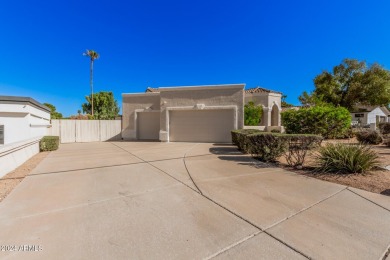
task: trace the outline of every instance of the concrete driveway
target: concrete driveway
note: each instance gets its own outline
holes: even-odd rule
[[[135,142],[108,142],[104,143],[80,143],[61,145],[59,150],[50,154],[0,205],[0,258],[7,259],[236,259],[254,258],[259,259],[382,259],[388,250],[390,243],[390,197],[367,192],[302,176],[255,161],[237,151],[233,146],[208,144]]]

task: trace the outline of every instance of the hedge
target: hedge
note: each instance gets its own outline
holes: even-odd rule
[[[351,117],[349,112],[346,108],[329,106],[313,106],[315,107],[302,108],[298,110],[293,110],[291,109],[281,113],[283,126],[285,127],[286,133],[293,134],[311,134],[320,135],[326,138],[336,138],[344,136],[347,134],[351,124]]]
[[[360,144],[371,144],[376,145],[380,144],[383,140],[382,137],[379,132],[378,132],[374,130],[365,130],[357,132],[356,133],[356,137]]]
[[[251,130],[236,130],[232,131],[232,139],[239,149],[245,153],[250,153],[254,157],[262,161],[271,162],[275,160],[282,155],[284,155],[288,164],[294,167],[303,165],[308,151],[320,145],[323,139],[321,136],[315,135],[305,135],[285,134],[265,132],[262,132],[258,130]]]
[[[248,152],[252,154],[254,157],[266,162],[271,162],[276,161],[277,158],[284,155],[288,164],[291,166],[302,166],[305,160],[308,151],[320,145],[323,139],[321,136],[315,135],[299,135],[289,134],[267,133],[258,133],[256,134],[248,135],[247,140]]]
[[[53,151],[58,149],[59,145],[59,137],[57,136],[44,136],[40,141],[40,151]]]
[[[240,130],[235,130],[231,131],[232,141],[238,148],[241,151],[245,153],[249,153],[248,152],[246,145],[247,139],[246,141],[246,136],[250,134],[259,133],[262,131],[255,129],[238,129]]]
[[[380,122],[378,126],[381,134],[385,135],[390,134],[390,122]]]
[[[280,138],[281,136],[277,134],[271,133],[259,133],[246,136],[247,140],[246,144],[248,148],[248,152],[254,157],[262,161],[269,162],[275,161],[278,157],[282,155],[287,149],[287,144],[284,139]]]

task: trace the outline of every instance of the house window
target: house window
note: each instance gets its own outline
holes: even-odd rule
[[[0,145],[4,144],[4,125],[0,125]]]
[[[360,113],[359,114],[355,114],[355,118],[365,117],[364,116],[364,114]]]

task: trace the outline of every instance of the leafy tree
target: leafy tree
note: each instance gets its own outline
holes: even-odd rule
[[[294,105],[292,104],[291,104],[286,101],[287,95],[282,95],[281,100],[281,106],[283,107],[287,107],[285,108],[289,107],[291,107]]]
[[[352,110],[358,105],[379,105],[388,106],[390,103],[390,72],[375,62],[372,66],[367,66],[366,62],[353,59],[344,59],[341,64],[334,67],[332,72],[324,71],[314,79],[315,90],[309,95],[306,91],[298,98],[303,105],[312,105],[324,103],[328,103],[337,106],[342,106]]]
[[[85,53],[82,54],[90,58],[90,80],[91,96],[93,96],[93,68],[94,60],[99,58],[100,56],[97,52],[93,50],[89,50],[87,49]],[[94,116],[94,101],[92,98],[91,111],[91,115]]]
[[[260,123],[263,111],[262,106],[256,106],[253,101],[249,101],[244,107],[244,124],[250,126],[256,126]]]
[[[44,105],[50,109],[51,110],[50,115],[51,113],[51,119],[59,119],[63,118],[63,117],[62,113],[60,113],[56,111],[56,107],[53,105],[49,103],[45,103],[42,105]]]
[[[91,100],[90,96],[85,97],[87,101],[86,103],[82,104],[82,108],[84,113],[90,114],[92,109],[92,102],[95,104],[95,113],[93,117],[92,115],[92,118],[97,119],[115,119],[119,112],[119,108],[117,102],[114,98],[114,96],[112,92],[104,92],[102,91],[93,95],[93,100]]]

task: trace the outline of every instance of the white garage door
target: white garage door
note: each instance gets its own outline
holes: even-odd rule
[[[138,112],[137,115],[137,138],[140,140],[159,140],[160,120],[160,113],[158,112]]]
[[[231,131],[234,127],[234,109],[222,109],[220,110],[184,110],[170,111],[169,124],[169,137],[170,141],[185,142],[231,142]]]

